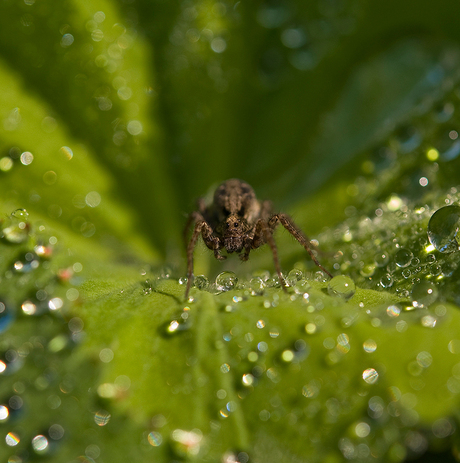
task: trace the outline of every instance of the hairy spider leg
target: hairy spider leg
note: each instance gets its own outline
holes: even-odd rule
[[[269,221],[269,226],[273,229],[277,226],[278,222],[282,224],[287,231],[301,244],[310,255],[314,263],[323,271],[330,277],[333,278],[332,274],[320,264],[310,247],[310,241],[297,227],[291,218],[286,214],[276,214],[271,217]]]
[[[187,283],[185,295],[185,300],[187,300],[191,286],[193,275],[193,254],[199,235],[201,234],[204,241],[208,247],[212,242],[212,248],[214,251],[215,258],[221,260],[225,259],[225,256],[220,255],[219,249],[220,251],[221,246],[219,238],[213,235],[213,231],[210,225],[206,222],[201,214],[197,212],[193,212],[187,222],[186,231],[190,228],[191,223],[195,221],[195,225],[192,236],[187,246]]]
[[[287,292],[286,285],[285,281],[282,275],[278,256],[277,247],[275,241],[273,237],[273,231],[275,227],[270,226],[265,219],[260,219],[256,222],[254,236],[252,242],[252,249],[255,249],[266,243],[268,243],[272,251],[275,268],[279,278],[281,286],[285,292]],[[249,254],[249,251],[246,252]]]

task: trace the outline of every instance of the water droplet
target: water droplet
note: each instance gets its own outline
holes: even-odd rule
[[[23,221],[27,221],[27,220],[29,216],[28,212],[24,209],[20,208],[21,209],[17,209],[11,213],[11,217]]]
[[[230,365],[227,363],[225,363],[220,366],[220,371],[223,373],[228,373],[230,370]]]
[[[7,420],[9,416],[9,412],[8,408],[4,405],[0,405],[0,422],[3,421]]]
[[[394,281],[391,275],[387,273],[388,274],[383,275],[380,280],[380,283],[383,288],[389,288],[393,285]]]
[[[402,248],[397,251],[397,252],[395,256],[395,261],[397,266],[403,268],[408,267],[410,264],[413,257],[413,253],[406,249]]]
[[[47,452],[49,443],[48,440],[45,436],[41,435],[36,435],[32,440],[32,446],[35,452],[39,454],[42,454]]]
[[[285,350],[284,350],[281,355],[281,358],[284,362],[289,363],[293,361],[295,357],[295,355],[293,351],[289,349]]]
[[[313,323],[309,323],[305,325],[305,330],[307,334],[312,334],[316,333],[317,329],[317,325]]]
[[[188,312],[184,311],[175,319],[170,321],[166,326],[166,334],[173,335],[187,330],[191,328],[191,324]]]
[[[5,440],[7,445],[11,447],[13,447],[20,443],[20,438],[18,434],[16,433],[10,432],[6,435]]]
[[[374,340],[370,339],[364,341],[363,346],[364,351],[368,353],[370,353],[375,352],[375,351],[377,348],[377,344]]]
[[[265,287],[265,282],[259,277],[255,277],[250,280],[250,284],[251,294],[254,295],[262,295]]]
[[[202,275],[197,275],[196,277],[195,275],[193,282],[195,287],[200,290],[203,291],[207,290],[209,286],[209,282],[206,276]]]
[[[369,368],[365,370],[364,369],[362,376],[365,382],[369,384],[373,384],[377,382],[379,376],[378,372],[374,369],[373,368]]]
[[[328,293],[332,296],[337,296],[342,298],[348,301],[355,293],[355,284],[351,278],[343,275],[333,277],[328,284]]]
[[[160,433],[156,432],[150,432],[147,437],[149,444],[155,447],[160,446],[163,441],[162,435]]]
[[[421,322],[422,326],[429,328],[433,328],[436,326],[437,320],[434,316],[430,315],[423,316]]]
[[[257,347],[260,352],[266,352],[268,349],[268,345],[267,343],[262,341],[258,343]]]
[[[410,277],[412,274],[411,270],[406,268],[402,272],[402,276],[406,279],[410,278]]]
[[[360,269],[360,273],[363,277],[368,278],[372,276],[375,272],[375,265],[373,264],[366,264],[368,265],[364,265],[364,267]]]
[[[287,284],[292,287],[296,285],[303,278],[303,274],[301,270],[299,269],[292,269],[288,274],[287,278],[286,279]]]
[[[360,438],[364,438],[368,436],[370,433],[371,429],[368,423],[364,422],[359,422],[355,427],[355,432],[356,436]]]
[[[48,433],[51,439],[56,440],[60,440],[64,435],[65,431],[63,427],[61,425],[57,424],[52,424],[54,425],[51,425],[48,431]]]
[[[457,237],[457,233],[460,225],[460,207],[458,206],[453,205],[443,207],[437,210],[431,217],[428,224],[428,238],[430,242],[438,251],[447,253],[457,251],[459,248],[459,242]]]
[[[27,214],[24,209],[19,209],[12,214],[10,218],[5,219],[4,222],[0,221],[2,235],[1,236],[7,241],[11,243],[18,244],[27,241],[29,235],[30,227],[27,221],[21,218],[21,214]],[[17,213],[18,217],[13,216]]]
[[[414,285],[411,292],[412,302],[413,307],[426,307],[430,305],[435,302],[438,296],[438,290],[436,286],[433,282],[429,281],[423,281]]]
[[[111,415],[110,413],[105,410],[100,410],[95,413],[94,418],[95,423],[99,426],[105,426],[110,421]]]
[[[416,359],[417,363],[423,368],[428,368],[432,363],[432,356],[429,352],[423,351],[422,351],[417,354]]]
[[[249,387],[253,385],[255,381],[255,379],[253,375],[249,373],[245,373],[247,374],[243,374],[242,378],[242,382],[244,386]]]
[[[388,316],[392,318],[395,318],[399,316],[401,311],[401,310],[398,306],[394,305],[391,305],[387,307],[386,311]]]
[[[234,272],[226,271],[224,271],[217,276],[215,281],[216,287],[218,291],[228,291],[236,288],[237,282],[238,284],[238,279]]]
[[[265,323],[264,320],[260,319],[262,320],[258,320],[256,324],[257,328],[261,329],[265,327]]]

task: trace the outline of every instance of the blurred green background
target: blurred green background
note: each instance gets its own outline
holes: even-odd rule
[[[243,178],[253,186],[260,197],[272,199],[278,208],[291,211],[317,189],[334,190],[340,181],[348,182],[360,173],[362,154],[391,133],[397,124],[411,119],[416,102],[438,98],[449,75],[456,73],[459,35],[455,2],[363,2],[359,1],[181,2],[152,1],[94,2],[4,1],[1,5],[1,116],[1,154],[14,162],[3,161],[1,188],[5,210],[23,207],[34,213],[72,226],[78,234],[83,222],[94,224],[96,237],[108,232],[123,241],[140,240],[157,255],[164,257],[178,246],[185,215],[195,207],[195,200],[217,182],[233,177]],[[307,222],[310,234],[341,219],[347,198],[333,194],[326,215],[323,207]],[[84,198],[94,190],[101,197],[97,207],[88,206]],[[23,151],[32,152],[34,161],[25,167],[18,158]]]
[[[69,280],[76,287],[87,277],[109,277],[125,282],[167,265],[176,278],[185,275],[182,233],[186,215],[195,208],[195,200],[221,181],[235,176],[251,183],[260,198],[273,200],[276,209],[289,212],[310,237],[322,234],[321,247],[331,254],[345,247],[346,219],[377,216],[396,197],[409,211],[428,204],[435,209],[456,197],[460,166],[458,156],[460,52],[459,4],[455,0],[375,1],[350,0],[194,1],[141,0],[99,1],[3,0],[0,4],[0,210],[4,218],[17,208],[26,208],[35,231],[59,237],[55,263],[47,268],[61,282],[51,289],[47,271],[37,279],[10,273],[17,249],[5,245],[0,256],[0,294],[19,306],[37,287],[64,293],[68,282],[58,271],[70,264],[80,280]],[[285,267],[297,261],[303,250],[285,233],[278,238]],[[25,339],[38,329],[27,319],[0,344],[6,353],[21,331]],[[364,287],[383,289],[365,275],[366,258],[362,264],[349,269]],[[250,269],[272,264],[269,252],[259,251],[246,266]],[[113,283],[95,284],[90,296],[113,294],[120,289]],[[43,457],[32,450],[9,458],[8,463],[21,463]],[[77,313],[91,321],[91,305],[80,308],[78,299],[65,299]],[[42,322],[43,337],[53,339],[60,334],[60,325]],[[63,369],[82,368],[77,353],[61,359]],[[206,254],[197,258],[199,270],[207,270],[213,257]],[[99,373],[96,366],[80,389],[91,388]],[[413,216],[397,217],[414,234]],[[458,292],[452,281],[447,299],[458,303]],[[374,234],[366,252],[373,255],[379,242]],[[407,455],[393,448],[392,461],[399,461]],[[100,461],[89,451],[79,461]],[[114,310],[114,323],[120,329],[123,318]],[[117,419],[119,429],[128,426],[122,413]],[[89,344],[97,344],[97,331],[94,325]],[[22,381],[12,378],[2,392]],[[335,263],[326,252],[325,259],[331,267]],[[109,319],[94,319],[111,327]],[[105,332],[104,343],[112,342]]]

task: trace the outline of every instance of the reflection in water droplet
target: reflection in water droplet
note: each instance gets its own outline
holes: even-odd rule
[[[432,215],[428,224],[428,238],[430,242],[438,251],[448,253],[456,251],[459,249],[459,242],[457,236],[460,224],[460,206],[451,205],[440,208]]]
[[[226,271],[224,271],[217,276],[215,282],[217,291],[228,291],[236,288],[237,282],[238,284],[238,279],[234,272]]]
[[[365,382],[369,384],[373,384],[377,382],[379,376],[378,372],[374,369],[373,368],[369,368],[365,370],[364,369],[362,376]]]
[[[436,286],[433,282],[429,281],[422,281],[422,282],[415,284],[412,289],[411,294],[412,299],[412,303],[414,307],[426,307],[430,305],[435,302],[438,296],[438,290]]]
[[[328,284],[328,293],[332,296],[337,296],[347,300],[354,296],[356,288],[354,283],[352,279],[348,277],[343,275],[333,277]]]

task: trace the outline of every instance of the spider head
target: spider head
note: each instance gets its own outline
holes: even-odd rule
[[[225,250],[230,253],[234,252],[238,252],[242,250],[244,243],[244,236],[247,229],[245,220],[235,214],[233,214],[228,216],[226,220],[225,220],[223,237]]]

